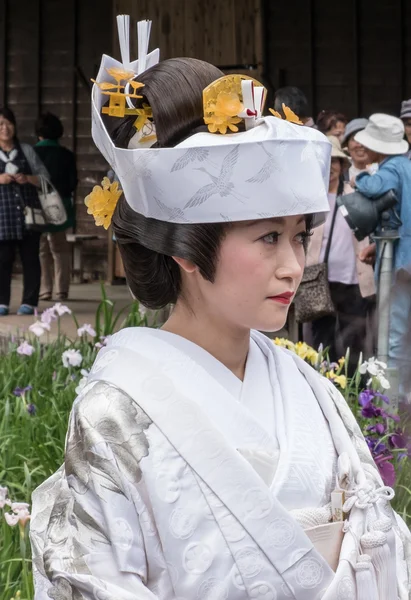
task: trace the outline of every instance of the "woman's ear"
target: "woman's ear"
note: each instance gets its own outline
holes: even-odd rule
[[[195,264],[189,260],[174,256],[172,256],[173,260],[178,264],[181,269],[187,273],[191,273],[195,272],[197,268]]]

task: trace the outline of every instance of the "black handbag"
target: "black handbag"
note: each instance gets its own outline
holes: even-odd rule
[[[336,200],[331,225],[323,262],[318,264],[309,266],[305,268],[302,280],[298,290],[294,301],[295,311],[295,317],[297,321],[303,323],[310,322],[325,316],[331,316],[335,315],[335,308],[332,300],[328,278],[328,262],[334,228],[338,207],[337,198]]]

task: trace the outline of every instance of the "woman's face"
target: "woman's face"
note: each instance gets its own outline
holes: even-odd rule
[[[337,121],[334,126],[330,128],[330,129],[327,133],[327,135],[332,135],[336,137],[341,141],[344,135],[345,131],[346,124],[342,121]]]
[[[362,164],[367,163],[368,157],[367,152],[364,146],[356,141],[352,135],[348,142],[348,152],[353,161],[354,165],[357,163]]]
[[[367,161],[368,164],[377,163],[381,162],[385,157],[385,156],[378,153],[367,148],[366,147]]]
[[[0,116],[0,142],[6,143],[10,143],[14,138],[15,130],[14,125],[8,120],[1,115]]]
[[[330,186],[338,181],[339,181],[342,172],[342,168],[341,159],[336,157],[331,158],[330,179]]]
[[[290,216],[283,218],[262,220],[237,223],[230,227],[222,243],[214,282],[205,281],[198,273],[196,294],[198,298],[211,317],[217,317],[231,328],[239,330],[254,329],[265,331],[279,331],[285,324],[289,307],[302,278],[305,262],[305,243],[308,237],[305,216]]]

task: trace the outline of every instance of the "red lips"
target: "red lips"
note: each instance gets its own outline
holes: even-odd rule
[[[269,297],[269,299],[276,301],[280,303],[288,305],[291,304],[292,299],[294,295],[294,292],[284,292],[284,293],[274,296]]]

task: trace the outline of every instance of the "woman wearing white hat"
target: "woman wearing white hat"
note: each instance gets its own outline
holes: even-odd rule
[[[389,356],[393,366],[398,365],[405,377],[411,365],[409,349],[404,348],[405,334],[409,326],[411,311],[411,162],[406,156],[409,146],[408,142],[404,138],[404,125],[401,119],[385,114],[374,114],[369,118],[369,123],[365,129],[356,134],[355,139],[366,148],[369,156],[369,162],[376,162],[380,165],[376,174],[361,173],[356,179],[356,188],[367,197],[376,198],[390,190],[394,190],[397,196],[399,204],[399,212],[402,224],[399,230],[400,237],[395,248],[394,263],[395,275],[391,305],[389,351]]]
[[[86,202],[97,222],[108,226],[111,219],[132,294],[148,306],[160,308],[171,301],[176,307],[163,329],[128,328],[118,332],[98,355],[88,381],[72,407],[64,466],[34,493],[31,533],[37,600],[207,600],[332,600],[376,598],[397,600],[397,584],[404,599],[408,593],[407,564],[402,542],[411,539],[405,525],[388,504],[394,491],[384,486],[357,424],[336,387],[303,362],[252,329],[277,330],[284,325],[290,303],[302,277],[308,229],[322,221],[328,207],[327,192],[330,144],[318,131],[261,114],[265,92],[261,84],[239,75],[224,76],[213,65],[190,58],[172,59],[153,65],[149,54],[130,64],[123,34],[123,66],[105,55],[93,92],[93,139],[117,174],[124,193],[104,181],[105,189],[95,189]],[[374,570],[368,548],[376,537],[382,574]],[[103,92],[114,89],[114,102],[107,103]],[[330,495],[337,484],[334,518]],[[119,31],[129,30],[122,16]],[[350,514],[343,528],[343,509]],[[357,579],[363,594],[356,594]],[[115,77],[126,80],[124,88]]]

